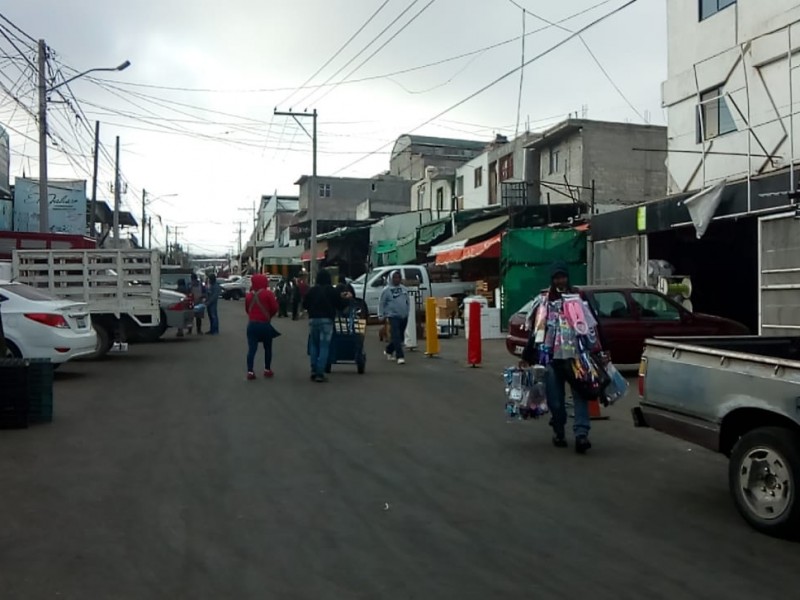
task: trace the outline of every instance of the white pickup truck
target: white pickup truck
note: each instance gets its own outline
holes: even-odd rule
[[[88,306],[98,341],[96,357],[104,356],[117,341],[125,341],[127,336],[141,329],[158,328],[160,324],[159,286],[160,282],[160,258],[157,251],[137,250],[14,250],[11,273],[13,280],[48,291],[53,296],[84,303]]]
[[[352,283],[357,301],[361,306],[366,305],[370,315],[376,315],[378,311],[380,296],[387,283],[391,271],[400,270],[404,283],[418,282],[418,289],[423,301],[428,297],[432,296],[437,298],[452,297],[460,300],[475,293],[475,283],[458,281],[442,282],[431,282],[430,274],[424,266],[416,265],[400,265],[379,267],[356,279]]]

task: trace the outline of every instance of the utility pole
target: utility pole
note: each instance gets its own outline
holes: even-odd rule
[[[273,113],[277,116],[285,116],[293,118],[303,130],[312,139],[312,178],[309,196],[309,211],[311,220],[310,265],[310,281],[315,281],[317,270],[317,199],[319,195],[316,182],[317,174],[317,130],[318,114],[315,108],[312,113],[305,112],[297,113],[292,111],[286,112],[280,112],[276,109]],[[307,118],[312,118],[313,124],[312,132],[310,135],[298,118],[302,118],[300,117]]]
[[[253,202],[252,208],[239,208],[240,211],[247,211],[252,213],[253,225],[253,263],[255,267],[258,267],[257,260],[256,251],[257,239],[257,219],[256,214],[257,214],[255,202]]]
[[[170,253],[170,244],[169,239],[170,229],[169,225],[166,225],[166,241],[165,256],[167,263],[167,264],[171,264]]]
[[[237,222],[236,224],[238,227],[237,231],[233,232],[238,235],[238,251],[237,258],[240,268],[242,263],[242,236],[243,226],[244,222]]]
[[[38,92],[39,114],[39,233],[49,233],[49,209],[48,186],[47,143],[47,99],[46,76],[46,57],[47,49],[44,39],[39,39],[38,44]]]
[[[141,221],[142,235],[142,247],[145,248],[145,238],[146,216],[146,201],[147,193],[146,189],[142,189],[142,217]]]
[[[114,237],[115,248],[119,249],[120,245],[119,216],[121,201],[120,167],[120,137],[116,136],[115,157],[115,172],[114,195],[113,233]]]
[[[97,191],[98,181],[97,183],[98,174],[99,152],[99,142],[100,122],[96,120],[95,125],[94,152],[93,157],[93,177],[91,203],[90,214],[90,230],[92,238],[96,238],[97,234],[95,228],[96,213]]]
[[[152,249],[152,218],[148,217],[147,221],[148,233],[148,241],[147,245],[148,249]]]

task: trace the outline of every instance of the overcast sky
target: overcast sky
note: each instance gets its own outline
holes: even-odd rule
[[[432,122],[425,123],[520,64],[523,51],[519,40],[479,54],[388,77],[379,77],[467,53],[522,35],[522,10],[507,0],[389,0],[360,35],[311,82],[315,84],[363,79],[367,81],[294,91],[335,54],[386,0],[226,0],[138,0],[126,3],[95,0],[27,0],[3,3],[2,14],[34,38],[44,38],[55,53],[54,64],[80,70],[132,61],[125,72],[99,74],[106,82],[79,80],[70,86],[89,120],[101,120],[102,141],[112,155],[115,135],[122,139],[122,171],[129,184],[124,203],[139,216],[142,187],[155,196],[177,194],[154,202],[150,208],[166,224],[184,226],[179,236],[195,250],[226,251],[235,246],[235,222],[251,218],[245,210],[266,193],[297,194],[296,179],[311,171],[311,142],[293,121],[273,116],[273,108],[318,109],[320,138],[319,173],[369,177],[387,169],[392,140],[404,132],[488,140],[497,132],[514,135],[520,82],[519,72]],[[666,0],[641,0],[586,32],[583,37],[627,100],[617,92],[576,38],[524,69],[521,128],[541,129],[574,112],[588,111],[588,118],[665,124],[659,88],[666,75]],[[50,176],[86,178],[91,166],[91,138],[66,104],[52,104],[49,112],[53,129],[72,150],[69,157],[51,151]],[[35,122],[0,91],[0,121],[12,130],[12,177],[38,173],[35,138]],[[595,9],[561,24],[574,31],[624,4],[626,0],[570,0],[558,3],[541,0],[517,0],[518,4],[550,21],[557,21],[596,5]],[[525,56],[530,60],[571,34],[527,15],[527,32],[547,28],[526,38]],[[36,110],[30,72],[12,89],[22,102]],[[101,161],[100,196],[107,199],[113,173],[108,160]],[[410,5],[411,10],[348,66],[344,66]],[[0,62],[8,88],[21,75],[8,60]],[[420,11],[421,15],[358,70],[358,66]],[[2,55],[14,50],[0,37]],[[163,244],[163,226],[154,235]]]

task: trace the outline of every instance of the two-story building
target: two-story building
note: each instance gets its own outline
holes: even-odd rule
[[[302,248],[298,246],[296,241],[288,240],[283,244],[283,233],[289,230],[295,215],[299,209],[299,198],[295,196],[284,196],[275,194],[271,196],[262,196],[258,212],[255,233],[255,246],[257,250],[258,262],[259,267],[274,273],[288,274],[286,267],[299,265]]]
[[[486,143],[481,141],[434,137],[404,134],[395,141],[390,160],[390,175],[412,181],[417,181],[426,177],[426,170],[431,167],[444,171],[455,169],[484,151]]]
[[[668,120],[668,192],[674,196],[612,215],[602,215],[592,222],[594,282],[599,283],[622,281],[653,284],[650,274],[656,261],[668,262],[675,274],[692,278],[691,302],[696,310],[737,319],[763,335],[786,335],[800,330],[800,278],[800,213],[797,202],[796,138],[800,130],[793,108],[800,89],[796,72],[800,47],[800,2],[789,0],[673,0],[668,3],[668,78],[661,89]]]

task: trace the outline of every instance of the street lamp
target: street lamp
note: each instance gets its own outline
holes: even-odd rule
[[[130,61],[126,61],[116,67],[103,67],[89,69],[51,87],[47,89],[46,78],[46,44],[42,38],[38,43],[38,84],[39,106],[39,227],[40,233],[47,233],[49,229],[48,198],[47,142],[47,95],[57,89],[81,77],[94,72],[112,72],[125,70],[131,65]]]

